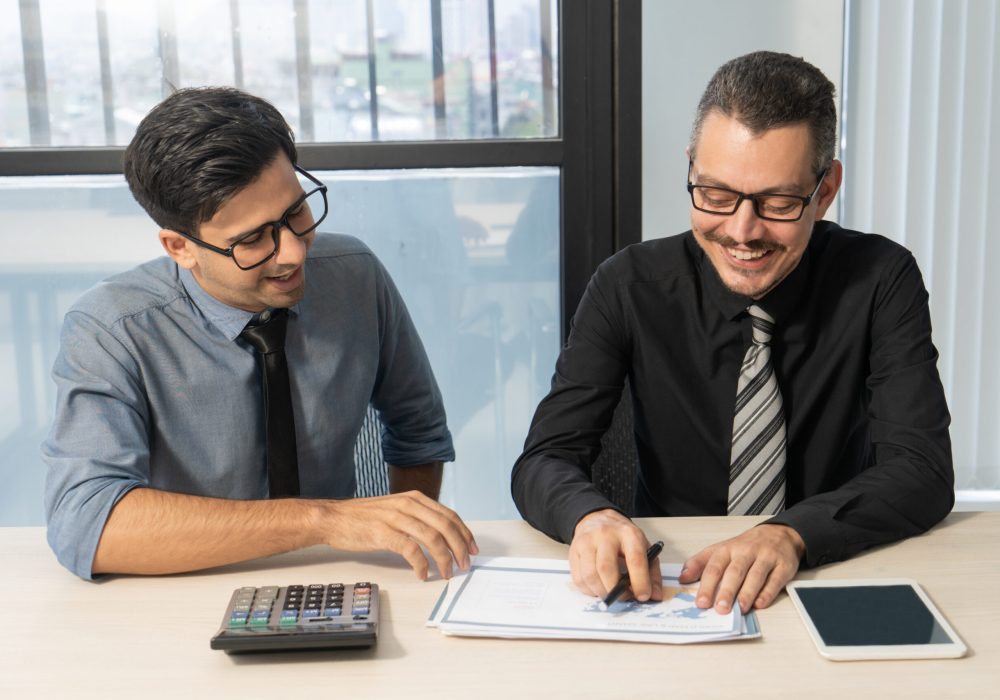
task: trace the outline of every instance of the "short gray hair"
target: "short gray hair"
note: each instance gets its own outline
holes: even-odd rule
[[[834,99],[835,86],[818,68],[800,58],[781,53],[759,51],[736,58],[721,66],[713,76],[699,102],[689,142],[689,152],[693,160],[705,118],[714,111],[735,119],[756,134],[787,125],[806,123],[811,134],[813,149],[812,171],[818,174],[828,169],[836,155],[836,137],[837,117]]]

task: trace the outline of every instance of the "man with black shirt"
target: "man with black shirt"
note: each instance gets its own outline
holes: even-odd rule
[[[634,512],[635,516],[768,515],[770,519],[734,538],[708,547],[685,561],[681,582],[700,581],[696,604],[726,613],[736,601],[743,611],[769,606],[798,569],[846,558],[871,546],[904,538],[930,528],[950,511],[954,498],[948,410],[936,366],[926,291],[913,256],[883,236],[849,231],[822,219],[842,183],[842,164],[835,159],[837,123],[833,84],[814,66],[791,56],[760,51],[733,60],[718,69],[700,101],[688,149],[692,231],[628,247],[602,264],[594,275],[574,317],[570,336],[559,358],[551,392],[540,404],[511,480],[514,499],[525,519],[552,537],[571,543],[570,560],[575,584],[586,592],[602,596],[620,578],[619,559],[624,559],[637,599],[661,598],[658,562],[647,564],[645,535],[592,485],[589,474],[627,377],[633,395],[635,440],[640,463]]]

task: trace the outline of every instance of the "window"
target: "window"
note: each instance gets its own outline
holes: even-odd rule
[[[140,118],[174,86],[231,83],[274,101],[297,131],[301,163],[331,186],[331,215],[323,227],[363,238],[386,264],[408,303],[441,385],[457,450],[457,463],[447,469],[441,499],[470,519],[516,517],[509,493],[509,470],[519,453],[535,406],[546,391],[569,318],[594,267],[618,247],[638,238],[638,187],[615,187],[615,178],[637,178],[638,148],[622,149],[621,142],[638,138],[638,124],[616,115],[621,99],[638,99],[638,41],[620,37],[638,34],[639,7],[617,8],[612,0],[561,4],[553,0],[214,0],[160,2],[23,0],[0,5],[0,206],[8,216],[7,253],[0,268],[0,399],[16,409],[0,417],[0,474],[12,487],[0,496],[0,524],[40,524],[43,465],[37,450],[52,417],[54,389],[49,376],[63,313],[77,296],[98,280],[159,254],[154,226],[131,198],[120,175],[120,157]]]

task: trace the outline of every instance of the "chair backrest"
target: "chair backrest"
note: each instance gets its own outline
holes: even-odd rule
[[[607,498],[630,517],[633,513],[638,467],[638,459],[634,435],[632,397],[628,381],[626,380],[619,403],[615,410],[611,424],[601,439],[601,451],[592,466],[591,476],[592,481]]]
[[[382,452],[381,441],[382,426],[375,409],[369,404],[355,447],[354,454],[356,481],[355,497],[368,497],[389,494],[388,475],[388,469]]]

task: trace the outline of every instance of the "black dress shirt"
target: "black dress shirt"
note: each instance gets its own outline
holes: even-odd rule
[[[782,394],[787,429],[786,510],[767,521],[792,526],[806,542],[805,566],[843,559],[873,545],[897,540],[928,529],[950,512],[954,497],[948,409],[936,366],[927,295],[916,261],[906,249],[881,236],[847,231],[830,222],[819,221],[799,265],[778,287],[756,302],[776,319],[771,357]],[[590,471],[628,376],[633,395],[635,440],[640,464],[635,505],[635,516],[726,515],[732,430],[738,372],[752,333],[746,308],[753,300],[727,290],[690,232],[632,245],[603,263],[594,274],[574,317],[569,338],[558,359],[550,393],[538,406],[524,449],[512,472],[512,492],[520,512],[532,525],[558,540],[570,542],[577,522],[587,513],[614,506],[591,484]]]

